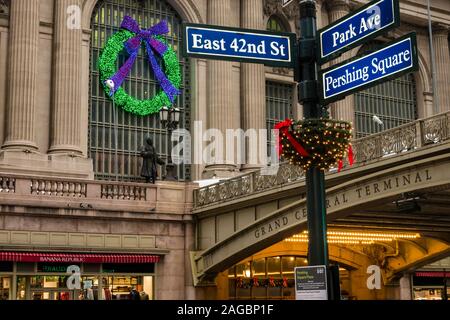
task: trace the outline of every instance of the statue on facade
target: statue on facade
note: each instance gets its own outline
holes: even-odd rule
[[[158,174],[157,171],[157,164],[163,165],[166,163],[161,159],[159,158],[157,154],[151,138],[147,136],[145,146],[141,147],[141,151],[140,154],[143,159],[143,162],[141,172],[141,176],[145,178],[147,183],[155,184],[156,179]]]

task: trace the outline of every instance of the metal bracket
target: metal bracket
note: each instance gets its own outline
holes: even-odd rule
[[[316,56],[316,39],[314,38],[303,38],[298,41],[298,53],[299,61],[304,62],[309,62],[314,60]]]
[[[317,88],[317,81],[313,80],[306,80],[308,81],[304,81],[300,82],[298,87],[299,93],[299,100],[302,104],[306,102],[315,101],[317,101],[318,97]]]

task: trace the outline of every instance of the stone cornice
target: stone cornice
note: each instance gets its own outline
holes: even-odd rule
[[[448,25],[441,23],[433,23],[432,26],[432,30],[434,35],[440,35],[447,36],[450,30],[450,25]]]
[[[281,1],[277,0],[264,0],[264,14],[268,17],[269,17],[273,15],[280,15],[285,17],[290,20],[294,19],[298,21],[299,13],[299,8],[298,1],[293,1],[291,4],[284,8],[282,6]]]
[[[324,3],[326,6],[327,10],[332,11],[350,11],[350,4],[349,0],[328,0]]]

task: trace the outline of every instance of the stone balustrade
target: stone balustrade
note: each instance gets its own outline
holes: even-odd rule
[[[421,119],[407,124],[353,141],[354,163],[352,168],[356,168],[388,158],[420,150],[427,147],[444,143],[450,141],[450,111],[424,119]],[[259,193],[284,185],[304,180],[304,172],[298,167],[283,162],[272,176],[267,169],[256,171],[198,189],[194,191],[194,208],[198,209],[222,202],[234,200],[242,197]],[[332,168],[326,175],[336,174],[336,168]],[[350,170],[348,162],[344,161],[344,170]]]
[[[87,184],[80,182],[74,182],[58,180],[38,179],[31,179],[31,194],[36,195],[62,196],[70,197],[87,198]]]
[[[135,200],[144,201],[147,199],[146,194],[146,187],[129,184],[125,185],[121,184],[101,184],[101,199],[110,199],[131,200]]]
[[[52,177],[33,177],[22,175],[0,174],[0,204],[15,204],[20,203],[26,206],[46,206],[56,208],[67,208],[103,210],[113,211],[178,213],[183,214],[190,212],[192,205],[193,190],[198,186],[191,183],[164,182],[158,181],[155,185],[151,184],[118,182],[68,179]]]
[[[15,178],[7,177],[0,177],[0,193],[14,193],[15,191],[15,182],[16,182]]]

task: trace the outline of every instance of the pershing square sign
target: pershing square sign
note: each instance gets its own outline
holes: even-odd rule
[[[347,61],[339,65],[324,70],[319,73],[319,77],[321,92],[321,103],[324,105],[328,104],[354,92],[373,86],[379,83],[399,76],[417,70],[417,50],[416,37],[415,33],[411,33],[390,44],[380,50],[362,56],[351,61]]]

